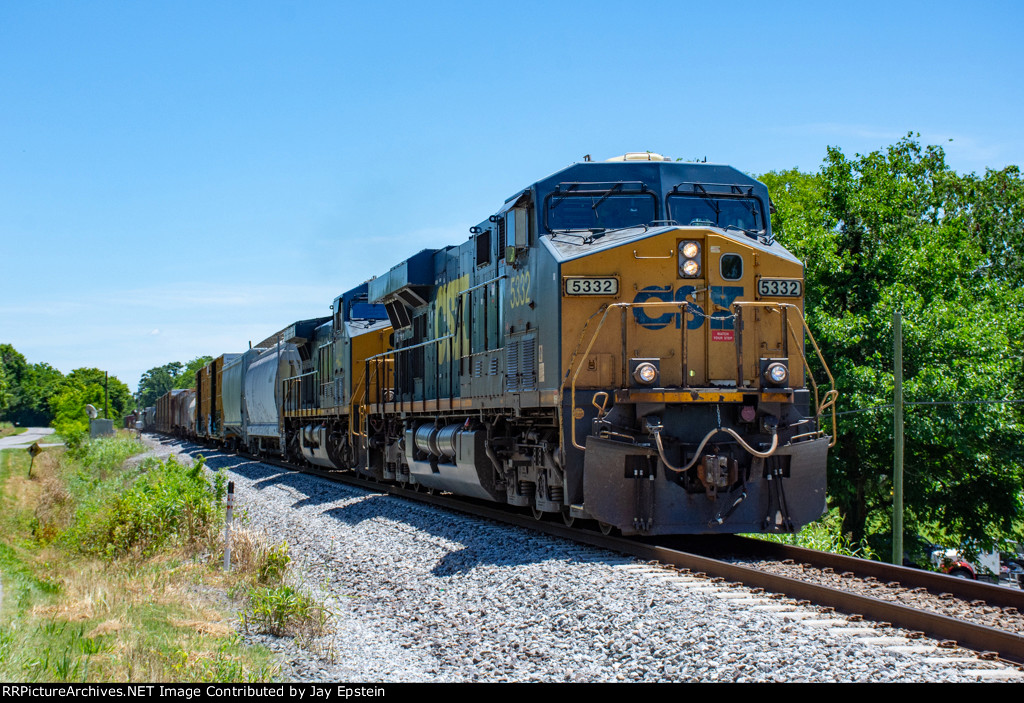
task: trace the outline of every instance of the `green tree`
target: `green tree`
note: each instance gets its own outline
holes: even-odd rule
[[[202,356],[189,361],[184,367],[180,374],[175,381],[174,389],[183,389],[194,388],[196,384],[196,373],[214,359],[210,356]]]
[[[105,399],[109,398],[109,418],[115,420],[115,426],[119,425],[119,420],[134,408],[134,399],[128,386],[112,375],[107,380],[103,371],[95,368],[81,368],[74,370],[65,378],[51,398],[50,403],[54,417],[53,426],[61,434],[68,437],[88,431],[88,421],[85,406],[91,403],[103,416]],[[106,382],[108,395],[104,395]]]
[[[1019,252],[1020,180],[1012,169],[982,178],[958,175],[948,167],[940,147],[922,147],[910,135],[884,150],[848,158],[833,147],[817,175],[790,171],[763,175],[778,209],[773,224],[778,239],[806,262],[808,324],[823,347],[840,391],[840,411],[853,411],[891,403],[893,385],[892,314],[897,309],[904,315],[904,391],[907,401],[936,401],[947,403],[1020,397],[1020,332],[1022,325],[1020,286],[1009,273]],[[1024,455],[1020,406],[991,404],[910,406],[906,412],[905,495],[908,528],[942,533],[953,541],[972,540],[983,546],[1010,532],[1024,513],[1021,498]],[[884,530],[891,507],[892,411],[878,410],[842,415],[837,446],[829,458],[829,501],[841,509],[845,530],[859,540],[871,526]]]
[[[138,406],[144,408],[154,405],[159,397],[174,389],[184,389],[196,387],[196,372],[212,360],[211,356],[201,356],[190,361],[184,365],[179,362],[172,362],[159,367],[155,367],[145,372],[141,378],[138,389]]]
[[[0,417],[3,417],[9,404],[9,388],[6,371],[4,366],[0,363]]]
[[[138,388],[138,406],[143,408],[155,405],[158,398],[176,387],[175,384],[178,377],[182,373],[183,365],[179,362],[172,362],[162,366],[153,368],[145,372],[141,377]]]
[[[44,426],[50,423],[52,416],[49,401],[63,377],[60,371],[45,363],[29,364],[23,355],[8,344],[0,344],[0,368],[7,384],[6,405],[0,407],[0,418],[25,426],[32,425]]]

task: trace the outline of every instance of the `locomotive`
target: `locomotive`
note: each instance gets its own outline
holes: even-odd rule
[[[827,452],[835,435],[835,385],[803,319],[803,264],[772,238],[770,197],[764,185],[729,166],[671,161],[654,153],[633,153],[604,162],[576,163],[512,195],[460,244],[422,251],[333,300],[331,316],[297,321],[240,354],[221,355],[198,375],[192,436],[324,468],[354,471],[374,479],[529,508],[538,519],[558,513],[567,523],[586,518],[625,535],[793,531],[824,513]]]

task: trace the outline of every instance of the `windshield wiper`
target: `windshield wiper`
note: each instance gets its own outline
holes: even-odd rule
[[[592,205],[592,209],[596,211],[597,207],[607,199],[611,194],[617,190],[621,189],[623,184],[621,182],[616,184],[609,189],[603,194],[599,200]]]
[[[741,231],[751,238],[763,240],[766,244],[770,245],[774,242],[766,236],[765,229],[756,230],[746,229],[734,224],[729,224],[723,229],[728,230],[733,229]]]
[[[555,201],[550,205],[549,212],[553,210],[563,201],[569,197],[568,194],[579,186],[579,183],[573,183],[566,189],[565,194],[559,194],[557,193],[552,196]]]

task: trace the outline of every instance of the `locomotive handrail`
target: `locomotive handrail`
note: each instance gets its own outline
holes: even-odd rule
[[[575,448],[585,451],[585,447],[580,445],[576,440],[576,419],[575,414],[576,380],[582,368],[582,360],[588,356],[611,309],[618,308],[624,311],[629,308],[650,306],[655,307],[680,307],[684,305],[689,305],[688,301],[665,301],[651,300],[642,302],[619,302],[602,305],[587,321],[581,333],[579,342],[570,362],[570,372],[576,359],[576,353],[583,341],[586,329],[597,314],[603,312],[601,319],[591,336],[590,342],[580,358],[580,362],[572,376],[570,391],[571,405],[571,441]],[[565,381],[564,379],[558,394],[562,397],[565,387]],[[560,436],[560,443],[564,445],[564,436]],[[560,423],[560,435],[564,431]]]
[[[669,259],[673,258],[675,251],[674,249],[670,250],[667,256],[639,256],[637,252],[634,248],[633,253],[634,258],[638,260],[661,259]]]
[[[367,368],[368,364],[364,364],[362,375],[353,388],[349,406],[350,410],[349,425],[349,430],[350,442],[354,445],[355,441],[355,437],[365,437],[366,435],[357,428],[356,418],[358,417],[360,428],[368,403],[360,402],[357,409],[357,393],[361,391],[360,400],[366,400],[368,395],[364,384],[367,378]]]
[[[359,380],[353,388],[350,404],[349,434],[353,443],[356,436],[364,439],[368,437],[368,431],[365,426],[370,415],[369,391],[371,387],[371,379],[369,368],[372,360],[374,367],[374,372],[373,376],[376,380],[377,404],[384,402],[383,386],[387,381],[388,368],[393,368],[393,359],[376,358],[382,355],[364,359],[363,373]],[[385,376],[383,384],[380,377],[380,370],[383,366]],[[357,421],[362,431],[354,431]],[[361,396],[357,396],[357,391],[361,391]],[[355,404],[360,400],[357,408]]]
[[[583,360],[587,358],[611,310],[617,308],[624,310],[636,307],[670,307],[681,308],[690,304],[685,299],[681,301],[667,301],[653,300],[638,302],[620,302],[604,304],[588,318],[580,335],[579,341],[570,360],[568,372],[559,389],[560,396],[564,395],[565,383],[571,372],[570,397],[571,443],[575,448],[585,451],[586,447],[579,444],[576,437],[576,381],[583,367]],[[825,394],[823,399],[819,397],[817,385],[803,350],[803,345],[787,318],[785,323],[796,344],[811,383],[815,398],[816,413],[818,417],[831,409],[833,430],[829,447],[833,447],[837,440],[835,403],[838,396],[833,377],[799,307],[791,303],[785,303],[758,301],[742,301],[732,303],[735,308],[752,307],[778,308],[782,312],[793,308],[799,316],[803,327],[829,380],[831,387]],[[591,322],[601,313],[601,318],[593,332],[583,354],[577,356]],[[564,445],[564,434],[560,426],[560,444]]]
[[[365,361],[370,361],[380,359],[388,356],[422,347],[451,339],[457,336],[456,334],[450,334],[445,336],[429,340],[418,344],[400,348],[395,348],[366,358]]]
[[[786,325],[795,343],[800,354],[814,393],[816,410],[819,417],[830,409],[832,418],[832,433],[829,448],[834,447],[837,441],[837,425],[835,405],[838,397],[834,379],[819,347],[807,324],[802,311],[798,306],[791,303],[787,303],[756,301],[743,301],[732,303],[735,308],[760,306],[767,307],[775,307],[785,310],[793,309],[799,317],[804,331],[811,342],[819,362],[822,366],[831,387],[824,395],[823,399],[819,397],[818,387],[803,349],[803,345],[791,323],[786,319]]]
[[[455,332],[445,336],[432,339],[426,341],[418,344],[400,348],[395,348],[366,358],[364,361],[368,366],[371,361],[378,362],[379,369],[379,361],[386,361],[387,357],[392,356],[397,356],[397,354],[434,344],[450,340],[458,336]],[[381,398],[378,398],[376,405],[380,406],[383,402]],[[438,372],[440,368],[440,364],[438,364]],[[381,410],[378,406],[377,410]]]
[[[314,370],[293,376],[290,376],[281,380],[283,395],[282,405],[285,412],[302,410],[301,401],[302,378],[308,376],[314,375],[318,372]],[[295,395],[294,390],[295,385],[299,385],[299,393]],[[288,385],[292,386],[291,390]]]

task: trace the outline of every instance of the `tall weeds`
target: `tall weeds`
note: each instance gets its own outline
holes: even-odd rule
[[[66,534],[65,545],[81,552],[111,559],[132,555],[148,557],[167,545],[206,545],[215,538],[217,528],[223,519],[219,506],[226,490],[223,474],[217,473],[212,484],[207,480],[202,458],[190,465],[182,464],[172,457],[166,461],[148,460],[141,466],[142,473],[125,491],[105,495],[101,501],[83,504]]]
[[[224,574],[213,555],[223,547],[219,540],[225,479],[217,473],[211,478],[201,461],[189,465],[173,459],[124,465],[124,459],[145,447],[132,439],[122,437],[88,441],[62,454],[50,448],[38,458],[30,478],[25,452],[0,451],[0,561],[5,593],[0,612],[0,681],[178,681],[267,681],[279,675],[267,652],[246,646],[217,606],[219,592],[244,579],[247,588],[253,574],[271,574],[282,568],[281,549],[256,549],[249,570]]]

